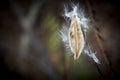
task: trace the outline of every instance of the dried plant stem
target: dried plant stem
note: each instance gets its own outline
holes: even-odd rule
[[[90,55],[92,52],[91,51],[90,46],[87,40],[88,40],[87,37],[86,33],[84,31],[83,33],[85,38],[86,44]],[[99,76],[102,76],[103,79],[103,75],[101,69],[100,69],[98,64],[96,62],[95,63],[93,58],[92,57],[91,59],[94,63],[97,69],[99,74],[101,75]]]
[[[96,23],[93,16],[92,11],[91,4],[90,6],[89,0],[86,0],[86,4],[87,4],[88,11],[91,21],[94,26],[93,29],[97,42],[100,49],[102,53],[102,55],[104,59],[106,64],[107,64],[108,68],[113,74],[115,77],[116,79],[117,77],[115,74],[114,70],[111,65],[111,64],[107,58],[105,54],[105,51],[101,43],[101,41],[98,35],[98,31],[95,29],[97,28]],[[97,65],[97,67],[98,67],[98,66]]]
[[[88,10],[89,15],[92,23],[93,23],[94,27],[93,28],[94,34],[96,38],[98,45],[102,53],[104,60],[105,58],[105,62],[108,66],[109,64],[109,62],[105,54],[103,53],[105,53],[102,45],[97,32],[94,18],[92,12],[91,6],[88,0],[86,0],[86,2]],[[102,77],[103,79],[103,75],[98,65],[98,64],[95,63],[96,66],[99,73]]]
[[[107,65],[109,65],[109,62],[105,54],[104,55],[105,52],[103,47],[99,38],[98,33],[96,29],[96,25],[94,24],[96,24],[93,16],[92,11],[90,4],[88,0],[86,0],[86,4],[87,4],[88,11],[92,24],[94,25],[93,30],[97,41],[100,49],[102,52],[103,58],[104,58]]]

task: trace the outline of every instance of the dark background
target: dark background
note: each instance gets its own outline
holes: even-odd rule
[[[85,6],[87,11],[90,9],[87,7],[86,0],[73,0],[75,1],[69,0],[0,0],[0,80],[6,80],[10,79],[15,80],[82,80],[120,80],[119,73],[120,75],[119,67],[120,69],[120,13],[120,1],[118,0],[88,0],[89,4],[90,4],[94,22],[91,21],[92,26],[96,29],[102,44],[104,51],[102,52],[98,45],[97,41],[94,41],[93,35],[90,35],[90,39],[93,40],[92,43],[94,46],[97,45],[97,47],[93,47],[98,51],[98,56],[100,56],[100,61],[102,61],[100,65],[99,66],[102,73],[100,74],[93,62],[87,57],[85,55],[81,55],[80,60],[76,61],[73,60],[72,56],[67,55],[63,45],[57,33],[61,27],[63,23],[65,23],[64,17],[62,16],[64,3],[65,4],[72,2],[77,3],[81,3]],[[102,54],[103,53],[108,61],[108,64],[106,63]],[[31,30],[28,30],[28,26],[32,26]],[[24,43],[24,40],[25,42],[27,37],[28,44]],[[37,5],[39,6],[32,9],[32,6],[35,6]],[[33,12],[33,14],[29,15],[29,11]],[[34,11],[37,11],[36,15],[34,16]],[[21,43],[21,39],[23,39],[23,43]],[[88,11],[88,15],[90,15],[89,13]],[[28,23],[26,22],[24,21],[28,21]]]

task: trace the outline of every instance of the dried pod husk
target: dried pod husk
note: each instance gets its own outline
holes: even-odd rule
[[[84,37],[80,24],[77,22],[76,17],[77,16],[74,16],[72,22],[71,20],[71,24],[69,30],[69,42],[71,50],[72,51],[74,55],[74,59],[78,59],[82,52],[84,48],[85,43],[84,38]]]

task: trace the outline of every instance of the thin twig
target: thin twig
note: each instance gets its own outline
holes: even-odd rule
[[[89,45],[86,33],[83,31],[83,32],[85,39],[86,45],[89,52],[90,55],[92,53],[90,47],[90,45]],[[90,57],[90,58],[94,63],[98,71],[98,72],[103,79],[103,74],[99,66],[94,60],[94,59]]]
[[[91,21],[94,26],[93,28],[94,34],[98,43],[100,49],[102,53],[103,57],[104,58],[107,65],[109,65],[109,62],[105,54],[104,55],[105,51],[102,45],[97,32],[96,27],[95,21],[92,13],[92,9],[90,4],[88,0],[86,0],[86,4],[87,4],[88,11]]]
[[[108,64],[106,65],[110,67],[108,67],[110,71],[114,74],[115,78],[117,78],[117,76],[116,76],[114,71],[111,65],[109,60],[108,59],[105,54],[105,51],[102,44],[101,45],[101,41],[98,35],[98,31],[96,30],[97,28],[97,26],[93,16],[92,9],[90,4],[88,0],[86,0],[86,4],[87,4],[88,11],[92,24],[94,27],[93,28],[94,34],[96,38],[98,45],[102,53],[103,59],[104,57],[105,63]]]

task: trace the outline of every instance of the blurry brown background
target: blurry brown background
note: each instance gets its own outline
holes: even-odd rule
[[[120,62],[119,64],[120,58],[120,41],[120,21],[120,4],[119,0],[66,0],[0,0],[0,80],[6,80],[10,79],[15,80],[82,80],[120,80],[119,74],[120,74],[119,68],[120,66]],[[98,70],[96,66],[93,61],[90,60],[88,56],[83,54],[81,55],[79,60],[74,61],[73,56],[69,54],[71,53],[66,51],[62,42],[59,36],[59,30],[62,26],[63,23],[66,23],[63,16],[62,17],[64,4],[71,3],[69,2],[79,3],[83,4],[88,12],[85,14],[91,15],[88,11],[92,11],[92,16],[95,22],[91,22],[92,29],[88,35],[89,35],[89,40],[94,49],[97,53],[98,54],[96,54],[99,59],[101,63],[102,64],[98,64],[98,65],[100,69],[100,73]],[[103,51],[101,51],[94,35],[94,30],[93,32],[94,27],[97,31],[97,33],[101,42],[100,44],[102,45]],[[86,1],[87,1],[90,5],[89,7]],[[108,62],[107,64],[106,62],[106,58]]]

